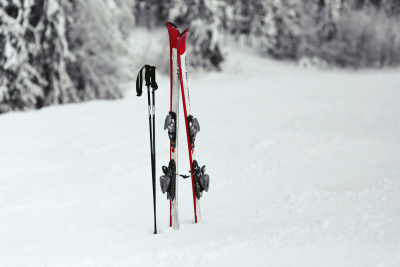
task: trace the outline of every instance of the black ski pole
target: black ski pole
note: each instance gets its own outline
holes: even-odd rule
[[[153,196],[154,218],[154,234],[157,234],[156,211],[156,202],[155,179],[155,149],[154,122],[152,123],[151,111],[156,109],[154,107],[152,108],[150,98],[150,86],[153,84],[151,80],[151,68],[155,68],[148,65],[145,65],[139,72],[137,77],[136,84],[137,96],[141,97],[142,93],[142,87],[143,81],[142,72],[145,68],[145,85],[147,86],[148,96],[148,105],[149,123],[150,143],[151,159],[152,181]],[[154,98],[154,90],[153,92],[153,100]]]
[[[153,177],[152,178],[153,188],[153,192],[154,212],[154,217],[156,217],[156,193],[155,189],[156,177],[156,157],[155,128],[155,92],[158,88],[158,86],[156,82],[156,78],[155,71],[156,67],[151,65],[150,70],[150,80],[152,91],[152,110],[153,116],[152,120],[153,128],[152,136],[153,140],[153,169],[152,173]],[[157,232],[156,229],[156,224],[155,227],[155,233]]]

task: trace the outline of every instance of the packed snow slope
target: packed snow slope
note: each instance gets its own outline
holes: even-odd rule
[[[198,118],[201,128],[196,141],[197,158],[201,165],[206,164],[211,181],[210,190],[201,200],[202,223],[193,224],[193,206],[190,180],[179,180],[179,198],[180,230],[169,229],[169,203],[157,185],[158,236],[153,234],[153,219],[147,103],[146,92],[141,98],[135,97],[134,84],[129,84],[125,99],[116,101],[99,101],[46,108],[38,111],[0,115],[0,266],[266,266],[400,266],[400,70],[347,72],[341,71],[320,71],[262,59],[248,51],[236,48],[232,51],[223,73],[188,75],[193,116]],[[169,77],[158,75],[159,89],[156,93],[157,178],[161,175],[161,167],[169,161],[169,139],[162,127],[169,108]],[[180,173],[187,173],[189,166],[185,130],[180,128]]]

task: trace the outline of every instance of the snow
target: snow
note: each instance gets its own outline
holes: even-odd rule
[[[59,4],[54,0],[49,0],[47,8],[47,16],[50,17],[56,13],[59,9]]]
[[[400,113],[399,70],[347,72],[343,71],[320,71],[262,59],[246,49],[232,48],[223,73],[189,74],[189,84],[193,114],[202,126],[196,138],[197,159],[201,165],[206,164],[211,181],[210,190],[201,200],[202,222],[193,225],[193,207],[190,180],[179,180],[180,230],[174,231],[168,227],[169,203],[157,185],[157,211],[159,235],[152,235],[153,224],[147,106],[147,95],[137,99],[133,84],[128,84],[125,99],[115,101],[97,101],[52,107],[24,113],[11,113],[0,116],[0,233],[0,266],[314,266],[400,266]],[[159,89],[156,94],[157,176],[161,176],[161,166],[167,164],[169,158],[167,133],[162,128],[169,106],[169,78],[158,73]],[[180,145],[180,172],[185,173],[189,168],[186,145]],[[184,143],[187,136],[181,128],[179,142]]]
[[[11,44],[11,43],[7,41],[5,44],[4,53],[5,58],[7,59],[4,65],[4,70],[16,68],[19,62],[18,58],[18,54]]]

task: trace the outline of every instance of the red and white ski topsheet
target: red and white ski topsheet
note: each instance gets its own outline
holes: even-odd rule
[[[167,21],[167,27],[169,36],[170,48],[170,85],[171,89],[170,98],[170,111],[176,113],[176,140],[174,146],[170,145],[170,160],[174,159],[176,168],[176,173],[178,173],[178,143],[179,115],[179,70],[177,52],[177,43],[180,34],[178,29],[174,25]],[[170,201],[170,227],[173,227],[173,229],[179,229],[178,197],[178,174],[175,174],[175,198]]]
[[[188,85],[187,63],[186,58],[186,39],[188,30],[187,29],[183,32],[182,32],[178,40],[177,49],[178,55],[179,75],[181,87],[184,114],[185,118],[185,123],[187,135],[187,140],[189,155],[191,173],[194,174],[193,166],[193,162],[195,159],[195,154],[194,147],[191,146],[190,137],[188,118],[191,114],[190,97]],[[193,198],[194,208],[194,212],[195,224],[201,220],[200,205],[200,200],[196,196],[195,192],[195,188],[194,177],[191,177],[192,183]]]

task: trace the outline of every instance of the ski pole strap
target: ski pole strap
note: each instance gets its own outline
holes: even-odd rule
[[[137,76],[136,83],[136,89],[137,95],[139,98],[142,94],[143,80],[143,73],[142,75],[143,69],[145,69],[145,84],[146,86],[150,86],[151,84],[151,68],[154,68],[154,77],[155,75],[155,67],[153,67],[149,65],[144,65],[140,70]],[[155,82],[155,77],[154,79],[154,84]]]

